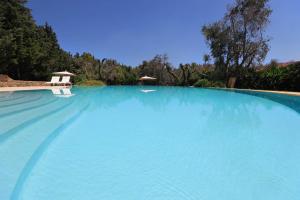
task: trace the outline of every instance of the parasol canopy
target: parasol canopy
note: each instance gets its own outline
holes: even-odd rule
[[[148,80],[152,80],[152,81],[157,79],[157,78],[146,76],[141,77],[139,80],[142,81]]]
[[[76,75],[70,72],[66,71],[62,71],[60,72],[56,72],[52,73],[55,75],[66,76],[76,76]]]

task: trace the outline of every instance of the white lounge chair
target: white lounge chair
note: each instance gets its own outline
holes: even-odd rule
[[[52,85],[59,84],[60,83],[59,79],[60,81],[60,77],[58,76],[52,76],[52,77],[50,82],[46,82],[46,84],[51,84]]]
[[[72,83],[70,81],[70,76],[63,76],[61,82],[60,80],[59,84],[66,85],[72,85]]]

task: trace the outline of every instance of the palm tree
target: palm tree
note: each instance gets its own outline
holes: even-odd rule
[[[107,59],[105,58],[101,60],[98,60],[98,79],[101,80],[102,80],[102,76],[101,71],[103,70],[101,70],[103,66]]]
[[[210,56],[211,55],[205,54],[203,57],[204,64],[207,65],[211,59]]]

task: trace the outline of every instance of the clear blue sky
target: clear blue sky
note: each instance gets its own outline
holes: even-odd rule
[[[28,6],[32,9],[33,16],[38,24],[43,24],[47,21],[54,29],[57,34],[61,47],[68,51],[75,53],[90,52],[98,58],[114,58],[124,64],[137,65],[146,59],[150,59],[157,54],[168,54],[171,62],[176,66],[180,63],[195,62],[201,63],[203,54],[209,52],[201,32],[202,25],[213,22],[221,18],[225,12],[228,4],[233,2],[233,0],[29,0]],[[300,0],[271,0],[271,5],[273,12],[267,34],[272,37],[271,46],[271,50],[266,61],[275,58],[280,61],[300,60]]]

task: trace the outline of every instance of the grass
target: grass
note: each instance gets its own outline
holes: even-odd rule
[[[81,81],[77,83],[76,84],[76,85],[81,86],[103,86],[107,85],[103,82],[99,80],[83,80],[85,81]]]

